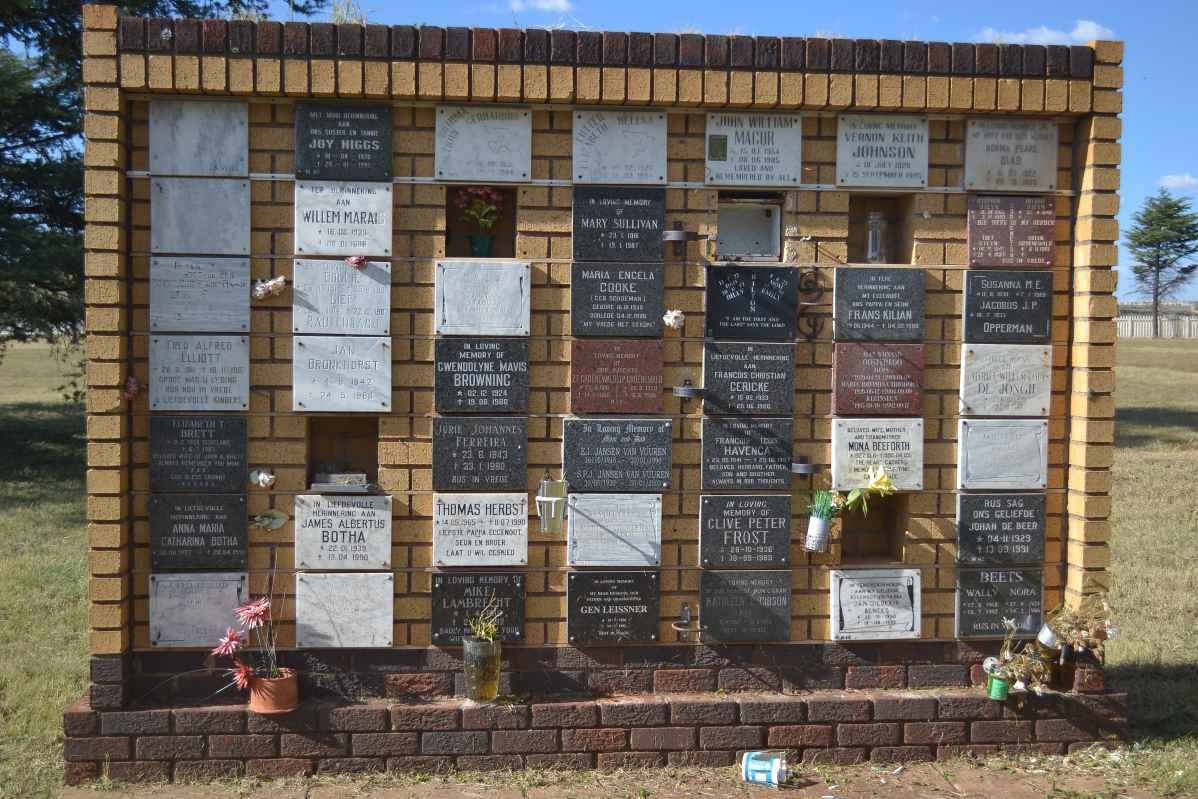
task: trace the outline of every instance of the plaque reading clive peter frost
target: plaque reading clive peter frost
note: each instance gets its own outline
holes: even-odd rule
[[[922,490],[923,484],[923,419],[866,418],[862,419],[834,419],[832,433],[832,486],[834,490],[845,491],[863,487],[867,484],[870,469],[881,465],[892,480],[897,490],[904,491]]]
[[[664,344],[659,340],[575,339],[571,344],[571,411],[575,413],[657,413],[662,409],[664,376]]]
[[[391,568],[392,498],[388,496],[346,496],[300,495],[295,498],[295,559],[300,569],[325,570],[379,570]]]
[[[352,336],[298,336],[293,337],[293,411],[316,412],[333,411],[383,413],[391,407],[391,350],[389,337]]]
[[[440,338],[435,343],[435,407],[438,412],[506,412],[519,413],[527,411],[529,394],[529,350],[527,340],[512,339],[458,338]]]
[[[512,566],[528,564],[528,496],[524,493],[436,493],[433,502],[433,559],[437,566]]]
[[[575,336],[660,336],[662,332],[664,308],[664,270],[660,265],[628,263],[574,262],[571,269],[571,334]]]
[[[970,194],[968,198],[967,229],[969,265],[983,267],[1052,267],[1055,260],[1055,200],[1051,197],[983,195]]]
[[[250,324],[250,259],[232,258],[206,258],[156,257],[151,259],[149,316],[151,332],[208,332],[227,333],[248,331]]]
[[[437,109],[436,123],[435,170],[437,179],[446,181],[517,182],[528,180],[531,171],[531,113],[528,109],[472,106],[442,106]]]
[[[783,566],[788,563],[791,525],[791,497],[787,494],[735,495],[703,495],[700,504],[700,565],[705,567],[766,566]]]
[[[151,409],[159,411],[240,411],[248,407],[249,387],[249,339],[244,336],[223,336],[155,335],[150,337],[149,358],[149,400]]]
[[[969,119],[967,124],[965,162],[965,188],[971,191],[1053,191],[1056,187],[1058,136],[1058,125],[1054,120],[1020,119],[1005,117]]]
[[[665,112],[581,110],[573,113],[573,164],[574,182],[609,184],[666,184],[667,123]]]
[[[917,569],[863,569],[859,570],[831,570],[830,575],[831,603],[831,640],[886,640],[919,638],[921,634],[921,572]]]
[[[343,261],[295,259],[293,266],[294,284],[292,318],[293,332],[305,334],[385,335],[390,332],[391,267],[389,262],[371,261],[356,269]]]
[[[149,475],[150,491],[157,493],[226,493],[244,491],[247,478],[247,419],[243,416],[196,415],[178,416],[151,415],[150,420]]]
[[[389,183],[296,180],[294,187],[294,242],[296,254],[335,256],[390,256],[392,241],[392,187]]]
[[[706,124],[706,158],[705,181],[708,185],[782,187],[800,184],[802,175],[802,117],[794,114],[708,113]]]
[[[836,160],[838,184],[843,186],[880,187],[921,187],[927,185],[929,152],[928,120],[924,117],[893,115],[846,115],[839,115],[837,122],[838,132]]]
[[[389,181],[392,176],[392,107],[387,105],[301,104],[296,106],[296,178],[303,180],[373,181]]]
[[[837,415],[915,416],[922,415],[923,400],[924,349],[922,344],[894,344],[873,342],[863,343],[839,342],[834,345],[833,388],[833,413]]]

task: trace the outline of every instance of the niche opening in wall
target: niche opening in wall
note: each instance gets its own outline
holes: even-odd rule
[[[314,491],[326,491],[330,493],[367,493],[376,489],[378,481],[378,449],[379,427],[377,417],[322,417],[309,417],[307,430],[308,472],[309,484]]]
[[[914,194],[873,196],[850,195],[849,216],[848,263],[912,264],[913,242],[914,236],[911,222],[914,206]],[[871,252],[878,249],[882,251],[880,259],[871,258]]]
[[[515,187],[472,185],[468,186],[448,186],[446,193],[446,256],[453,258],[515,258],[517,196]],[[494,208],[495,222],[489,234],[480,234],[478,225],[468,214],[488,212],[488,207]],[[489,235],[489,251],[483,237]]]
[[[901,563],[908,515],[908,495],[901,493],[882,498],[870,497],[868,516],[857,512],[841,514],[841,562],[845,564],[888,564]]]
[[[729,192],[719,191],[717,250],[716,259],[720,261],[780,261],[782,252],[781,245],[781,222],[784,203],[781,193],[741,192]]]

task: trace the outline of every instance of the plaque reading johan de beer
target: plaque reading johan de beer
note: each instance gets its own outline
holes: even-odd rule
[[[573,257],[576,261],[660,262],[663,257],[662,233],[665,228],[665,209],[666,193],[664,189],[608,186],[604,187],[574,186],[573,193],[572,229]]]
[[[523,574],[484,572],[433,574],[432,587],[431,640],[436,645],[457,645],[465,637],[473,635],[467,621],[492,602],[499,612],[499,640],[520,641],[523,636],[523,628],[525,593]]]
[[[706,495],[701,497],[700,510],[700,566],[717,568],[743,566],[783,566],[788,563],[791,521],[791,497],[787,494],[771,495]]]
[[[435,407],[438,412],[503,412],[522,413],[527,411],[529,394],[529,349],[527,340],[470,338],[440,338],[435,343]]]
[[[247,478],[247,419],[242,416],[172,416],[150,415],[149,488],[153,493],[226,493],[243,491]]]
[[[970,191],[1052,191],[1056,188],[1058,144],[1058,124],[1052,120],[997,118],[970,118],[967,124],[965,158],[965,188]]]
[[[795,387],[795,357],[793,344],[717,342],[710,341],[704,344],[703,384],[704,388],[704,412],[710,414],[726,414],[793,415]]]
[[[580,110],[573,113],[573,175],[575,183],[626,184],[666,184],[667,123],[665,112]]]
[[[186,335],[164,336],[150,336],[149,359],[149,400],[151,409],[157,411],[241,411],[248,407],[249,385],[249,339],[243,336],[192,336]]]
[[[528,498],[526,493],[438,493],[433,496],[433,537],[434,563],[441,567],[464,566],[511,566],[528,564]]]
[[[394,576],[390,573],[313,573],[299,572],[296,577],[296,615],[295,632],[297,648],[383,648],[392,646],[394,618]]]
[[[1047,343],[1051,338],[1052,292],[1052,272],[1015,270],[993,271],[967,271],[965,278],[964,329],[964,341],[978,343]]]
[[[388,496],[344,496],[300,495],[295,497],[295,559],[299,568],[306,570],[381,570],[391,568],[392,498]]]
[[[436,124],[435,167],[437,180],[447,181],[508,182],[527,181],[531,173],[531,112],[527,109],[486,106],[442,106],[437,109]]]
[[[247,553],[247,527],[246,500],[244,495],[161,494],[149,497],[151,567],[156,570],[195,569],[230,569],[245,568]]]
[[[524,491],[527,487],[527,454],[528,418],[480,417],[438,417],[433,420],[433,487],[435,491]]]
[[[356,269],[343,261],[295,259],[293,267],[294,281],[292,325],[295,334],[387,335],[390,331],[391,266],[389,262],[371,261]]]
[[[705,640],[718,643],[758,641],[789,641],[792,576],[790,570],[758,571],[705,571],[700,573],[700,622]]]
[[[212,332],[223,333],[248,331],[250,324],[250,265],[248,259],[219,258],[182,258],[156,257],[151,259],[149,316],[151,332]]]
[[[967,235],[970,266],[991,267],[1053,266],[1055,257],[1055,200],[1050,197],[1022,196],[990,196],[969,194]]]
[[[519,261],[502,262],[462,260],[440,260],[436,262],[434,310],[436,335],[528,336],[530,332],[530,263]]]
[[[389,181],[392,176],[392,107],[387,105],[300,104],[296,107],[295,173],[299,180],[357,181]]]
[[[1046,498],[1044,493],[1029,494],[957,494],[957,562],[963,564],[1009,563],[1039,562],[1045,558]]]
[[[924,336],[924,296],[925,274],[923,269],[899,268],[850,267],[835,269],[834,311],[835,337],[836,341],[922,341]]]
[[[662,409],[664,376],[663,343],[659,340],[575,339],[571,345],[571,411],[575,413],[657,413]]]
[[[834,344],[833,389],[833,414],[840,415],[917,416],[922,414],[923,394],[924,353],[922,344],[838,343]]]
[[[660,610],[660,589],[657,571],[624,571],[620,572],[571,572],[567,580],[568,642],[575,645],[603,643],[648,642],[657,641]]]
[[[1023,569],[958,569],[956,575],[957,582],[956,601],[956,637],[961,638],[1002,638],[1007,634],[1003,619],[1014,619],[1016,637],[1030,637],[1039,633],[1043,620],[1043,571],[1038,567]]]
[[[710,338],[789,341],[794,339],[798,313],[798,294],[799,272],[798,268],[776,267],[710,266],[707,271],[705,336]]]
[[[1048,424],[1046,420],[1019,419],[963,419],[959,421],[958,443],[958,489],[1041,489],[1047,486]]]
[[[923,484],[923,419],[864,418],[860,419],[834,419],[832,434],[832,481],[834,490],[845,491],[863,487],[867,484],[870,469],[879,465],[883,467],[898,491],[922,490]]]
[[[802,118],[795,114],[708,113],[706,125],[706,161],[705,182],[709,185],[764,187],[785,187],[799,185],[802,175]]]
[[[151,645],[155,647],[196,647],[211,648],[217,644],[228,628],[237,626],[234,609],[248,598],[246,573],[212,572],[183,574],[152,574],[149,578],[149,632]]]
[[[294,241],[296,254],[335,256],[390,256],[392,241],[392,185],[388,183],[296,180],[294,191]]]
[[[924,117],[870,114],[866,115],[842,115],[838,117],[837,164],[837,185],[871,187],[921,187],[927,185],[929,153],[928,120]]]
[[[963,348],[960,391],[960,409],[963,414],[979,416],[1047,416],[1050,408],[1051,390],[1051,347],[1046,345],[966,344]]]
[[[660,564],[661,551],[662,495],[639,494],[570,494],[568,502],[568,563],[572,566],[654,566]]]
[[[751,490],[788,489],[792,480],[793,418],[758,418],[704,417],[702,421],[702,449],[701,482],[703,489],[730,489]]]
[[[662,332],[664,307],[664,270],[659,266],[640,264],[626,264],[586,262],[573,264],[571,278],[571,334],[575,336],[660,336]]]
[[[917,569],[864,569],[860,570],[831,570],[830,575],[831,601],[831,640],[877,640],[912,639],[921,637],[921,572]]]
[[[564,420],[563,451],[563,476],[572,490],[598,492],[659,492],[670,487],[672,480],[672,421],[662,419],[590,419],[568,418]]]
[[[390,409],[391,383],[391,354],[390,337],[347,336],[297,336],[293,340],[293,411],[314,412],[334,411],[341,412],[384,412]]]

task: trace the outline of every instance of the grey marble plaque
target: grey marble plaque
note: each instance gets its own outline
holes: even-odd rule
[[[654,566],[660,564],[661,546],[662,507],[660,494],[570,494],[568,501],[568,563],[572,566]]]
[[[792,481],[793,445],[793,418],[704,417],[702,421],[702,445],[701,484],[703,489],[722,489],[755,490],[788,489]]]
[[[1014,619],[1017,638],[1030,638],[1038,633],[1043,623],[1043,573],[1041,567],[1016,569],[1012,568],[956,569],[956,637],[964,639],[979,638],[1004,639],[1006,632],[1003,619]]]
[[[663,327],[664,301],[664,270],[660,265],[576,262],[572,264],[571,287],[571,334],[575,336],[604,336],[608,337],[661,336]]]
[[[660,584],[658,571],[634,571],[600,572],[570,572],[567,581],[567,631],[569,643],[575,645],[610,643],[657,642],[660,611]]]
[[[435,409],[439,412],[527,412],[529,395],[529,346],[527,340],[468,338],[442,338],[435,341]]]
[[[957,494],[957,562],[961,564],[985,564],[1041,562],[1045,556],[1046,518],[1046,495],[1042,493],[1022,494]]]
[[[152,175],[179,175],[213,177],[223,176],[234,177],[248,175],[248,105],[240,102],[156,100],[149,102],[149,168]]]
[[[835,340],[840,341],[923,341],[924,335],[925,297],[925,271],[919,268],[885,268],[849,266],[835,269],[834,314]]]
[[[436,262],[435,285],[435,334],[446,335],[525,336],[530,334],[530,288],[531,280],[530,263],[525,261],[440,260]]]
[[[875,418],[847,419],[838,418],[833,420],[832,441],[832,486],[834,490],[843,491],[866,486],[870,467],[882,465],[898,491],[917,491],[923,489],[923,419],[889,418]]]
[[[158,494],[149,498],[151,568],[157,571],[184,569],[246,569],[248,524],[245,494]]]
[[[294,187],[294,253],[311,256],[390,256],[392,251],[392,183],[333,181],[310,181],[296,180]]]
[[[394,578],[391,573],[327,573],[299,572],[296,576],[296,648],[381,648],[393,646]]]
[[[302,334],[387,335],[390,331],[391,267],[389,262],[370,261],[360,268],[352,267],[343,260],[311,260],[295,259],[293,267],[293,301],[292,318],[293,332]]]
[[[149,578],[149,632],[151,647],[193,647],[210,649],[217,644],[228,628],[238,626],[234,609],[248,598],[246,573],[215,573],[165,574],[151,574]]]
[[[921,572],[917,569],[857,569],[851,570],[831,570],[830,575],[831,597],[831,639],[844,641],[873,640],[919,639],[922,631],[921,606]]]
[[[792,577],[789,569],[768,571],[703,571],[700,575],[700,623],[705,641],[716,643],[761,641],[787,641],[790,637],[790,620]]]
[[[202,258],[156,257],[151,259],[149,319],[151,332],[247,332],[250,326],[250,262],[244,258]]]
[[[304,570],[383,570],[391,567],[392,517],[392,498],[388,496],[360,495],[354,496],[297,495],[295,499],[295,559],[297,568]]]
[[[497,183],[508,182],[527,182],[531,173],[531,112],[527,109],[496,106],[439,106],[436,114],[435,172],[438,180]]]
[[[387,413],[391,406],[391,350],[389,337],[352,336],[298,336],[293,337],[293,411],[314,412],[330,411]]]
[[[249,385],[249,339],[244,336],[152,335],[150,339],[149,356],[149,399],[151,411],[241,411],[248,407]]]
[[[666,113],[657,111],[595,110],[578,110],[573,113],[573,177],[575,183],[622,184],[666,184],[667,130]]]
[[[711,568],[746,566],[785,566],[789,561],[789,553],[791,522],[791,497],[785,493],[764,495],[703,495],[700,504],[700,546],[699,561],[701,566]]]
[[[1053,273],[1048,271],[1004,270],[968,270],[965,275],[964,318],[964,340],[968,342],[989,343],[1048,343],[1052,333],[1052,307]]]
[[[999,420],[963,419],[959,421],[958,440],[958,489],[1043,489],[1047,484],[1048,424],[1046,420],[1003,419]]]
[[[960,413],[972,416],[1047,416],[1049,412],[1052,387],[1051,346],[1043,345],[964,344],[962,357],[960,391]]]
[[[433,487],[435,491],[525,491],[528,486],[528,417],[442,417],[433,419]]]
[[[467,622],[493,599],[500,612],[499,640],[519,642],[523,637],[525,594],[524,574],[493,572],[448,572],[433,574],[432,589],[431,637],[433,644],[441,646],[461,644],[462,638],[473,634]]]
[[[564,422],[563,443],[563,476],[572,490],[582,492],[642,492],[657,493],[670,488],[672,480],[672,423],[669,419],[566,418]]]
[[[1055,120],[1024,119],[1005,117],[969,119],[967,124],[965,156],[965,188],[970,191],[1021,191],[1046,192],[1055,190],[1057,180],[1058,126]]]
[[[705,390],[704,399],[704,412],[710,414],[793,415],[795,394],[795,349],[793,344],[716,342],[707,341],[704,346],[703,386]]]
[[[528,561],[528,494],[521,492],[504,493],[436,493],[433,502],[433,557],[437,567],[469,566],[513,566],[526,565]]]
[[[707,113],[706,130],[706,158],[705,181],[708,185],[763,187],[792,187],[802,183],[802,117],[795,114],[729,113]]]
[[[196,254],[241,256],[250,254],[250,182],[244,179],[210,178],[156,178],[150,180],[151,226],[151,252],[157,254]]]
[[[845,186],[874,187],[923,187],[927,185],[929,154],[928,118],[915,116],[871,114],[865,115],[841,114],[838,119],[837,158],[837,184]]]
[[[150,430],[149,453],[149,489],[155,493],[228,493],[244,491],[248,477],[247,460],[247,417],[204,415],[169,416],[151,415],[149,421]]]

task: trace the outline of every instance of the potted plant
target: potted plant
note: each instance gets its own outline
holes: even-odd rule
[[[486,603],[475,615],[468,618],[467,623],[473,635],[463,637],[463,654],[466,691],[469,699],[480,702],[489,702],[495,700],[498,694],[501,653],[501,643],[498,639],[502,611],[493,590]]]
[[[886,473],[883,466],[877,465],[869,469],[865,486],[851,490],[846,496],[831,490],[820,490],[815,492],[807,509],[810,513],[805,549],[811,552],[826,552],[828,541],[828,530],[831,519],[843,512],[860,512],[864,515],[868,514],[868,500],[871,495],[883,497],[893,494],[896,490],[891,479]]]
[[[469,234],[471,256],[476,257],[491,257],[493,242],[492,230],[502,214],[504,195],[499,189],[483,186],[471,186],[457,188],[454,202],[456,207],[460,210],[463,221],[476,228],[478,232]]]
[[[277,635],[273,623],[270,598],[264,596],[246,601],[234,610],[241,629],[227,628],[226,634],[212,651],[212,656],[232,658],[232,667],[226,670],[231,679],[230,686],[249,693],[249,710],[262,715],[286,714],[298,708],[298,674],[292,669],[279,666],[277,654]],[[247,644],[252,637],[257,645],[248,649]]]

